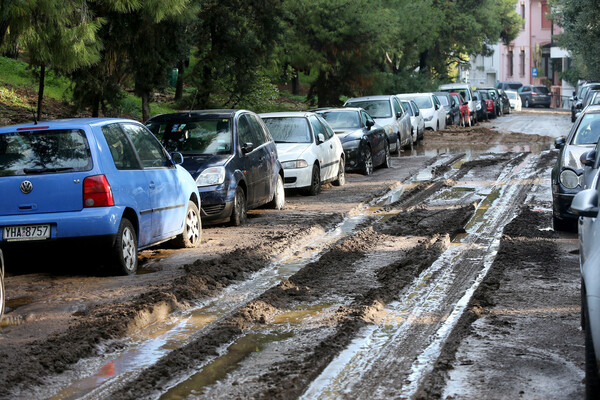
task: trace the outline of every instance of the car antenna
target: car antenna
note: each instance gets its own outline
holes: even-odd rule
[[[194,107],[196,98],[198,93],[198,89],[196,87],[196,91],[190,108],[189,115],[191,118],[191,113]]]

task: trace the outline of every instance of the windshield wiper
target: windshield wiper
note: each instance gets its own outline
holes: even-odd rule
[[[23,169],[24,172],[28,174],[40,174],[45,173],[60,172],[67,171],[75,169],[71,167],[59,167],[57,168],[27,168]]]

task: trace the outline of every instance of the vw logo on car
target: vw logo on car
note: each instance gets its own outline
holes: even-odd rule
[[[33,189],[33,185],[30,181],[26,180],[27,181],[23,181],[20,186],[20,190],[25,194],[30,194]]]

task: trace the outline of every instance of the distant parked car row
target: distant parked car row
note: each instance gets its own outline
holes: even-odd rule
[[[119,274],[136,273],[139,250],[167,241],[179,247],[198,247],[201,241],[202,224],[223,223],[240,226],[246,222],[248,210],[262,206],[281,209],[285,206],[285,190],[296,190],[306,195],[317,195],[325,183],[341,186],[345,184],[347,171],[370,175],[377,167],[390,168],[392,154],[411,147],[425,136],[425,131],[445,129],[447,124],[472,125],[479,119],[473,90],[467,85],[445,85],[436,93],[409,93],[351,98],[341,107],[306,111],[257,114],[248,110],[203,110],[157,115],[143,124],[129,119],[98,118],[72,119],[0,127],[0,192],[4,195],[0,207],[0,248],[9,256],[16,250],[44,243],[101,250],[103,264]]]

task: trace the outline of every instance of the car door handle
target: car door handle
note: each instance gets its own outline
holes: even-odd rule
[[[154,182],[153,181],[149,183],[149,188],[151,189],[155,189],[156,186]]]

